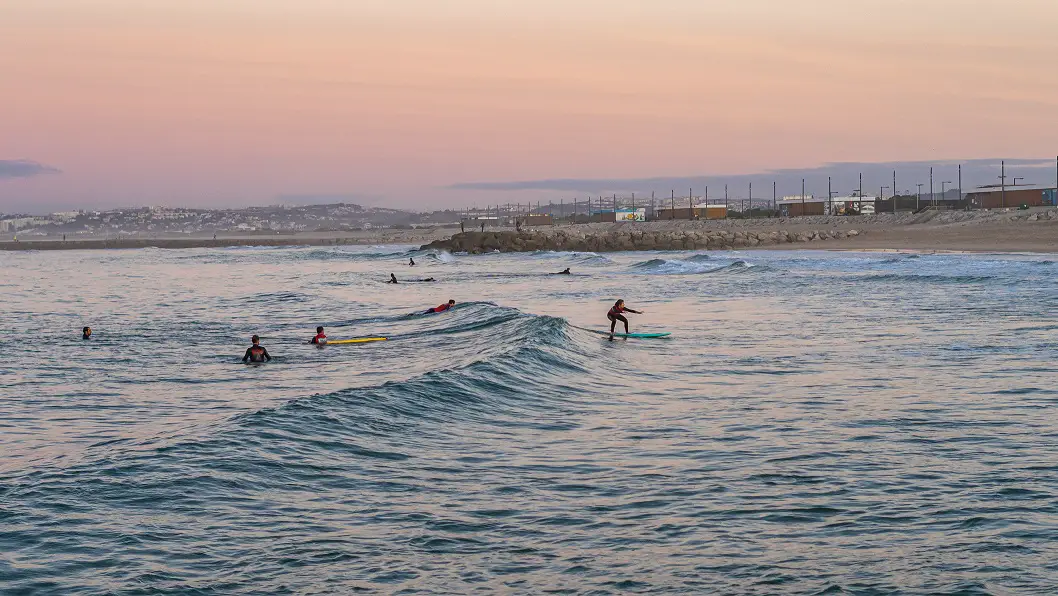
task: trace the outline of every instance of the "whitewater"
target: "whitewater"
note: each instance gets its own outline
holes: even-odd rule
[[[805,251],[453,254],[396,246],[0,252],[0,594],[450,594],[454,593],[571,594],[1052,594],[1058,592],[1058,280],[1058,263],[1040,254],[914,254]],[[611,340],[587,331],[607,329],[606,312],[619,297],[644,315],[630,315],[633,332],[672,332],[668,339]],[[386,342],[318,348],[307,343],[319,324],[335,339],[384,335]],[[239,362],[254,333],[275,359],[260,367]],[[457,308],[437,316],[420,314],[450,298]],[[436,278],[436,283],[385,284],[391,272],[401,280]],[[95,330],[91,341],[79,339],[86,324]]]

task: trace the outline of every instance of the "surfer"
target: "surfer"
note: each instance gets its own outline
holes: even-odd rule
[[[260,339],[258,335],[253,335],[251,339],[252,346],[247,349],[242,360],[245,363],[261,363],[270,361],[271,357],[263,346],[260,346]]]
[[[610,338],[613,339],[615,328],[617,321],[623,321],[626,335],[629,333],[628,320],[622,313],[627,312],[638,314],[642,314],[642,311],[638,311],[625,307],[623,299],[619,299],[609,311],[608,310],[607,317],[611,322],[610,329]]]
[[[436,307],[427,310],[424,314],[437,313],[443,312],[453,308],[457,301],[451,299],[446,303],[444,303]]]
[[[87,326],[85,326],[82,330],[82,338],[83,340],[87,340],[91,338],[92,331],[91,327]]]
[[[409,266],[415,266],[415,263],[413,258],[409,258]]]
[[[560,272],[553,274],[562,275],[571,275],[570,267],[569,269],[567,266],[567,268]]]
[[[398,281],[394,274],[391,273],[391,277],[390,278],[386,283],[392,284],[396,284],[399,282]]]
[[[322,345],[327,343],[327,337],[324,333],[324,329],[321,325],[316,328],[317,333],[316,336],[308,343]]]

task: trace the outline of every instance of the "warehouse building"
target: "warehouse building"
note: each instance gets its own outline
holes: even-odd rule
[[[989,185],[977,188],[967,193],[966,198],[969,207],[975,209],[990,209],[1025,206],[1032,207],[1058,205],[1058,198],[1056,198],[1056,187],[1052,185],[1023,185],[1011,186]]]

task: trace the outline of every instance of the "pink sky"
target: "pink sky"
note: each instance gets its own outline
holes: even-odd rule
[[[0,210],[39,204],[70,206],[146,204],[218,205],[265,204],[289,194],[365,195],[378,204],[414,207],[487,203],[490,196],[440,188],[457,182],[750,173],[767,169],[813,167],[827,162],[1054,156],[1058,148],[1058,88],[1054,60],[1058,53],[1058,1],[1036,0],[966,2],[962,0],[565,0],[36,0],[0,7],[0,160],[29,159],[58,168],[62,173],[0,181]]]

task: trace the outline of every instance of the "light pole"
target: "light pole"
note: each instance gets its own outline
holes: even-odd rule
[[[1005,160],[1001,162],[1001,174],[999,177],[1001,181],[1002,189],[1002,207],[1006,209],[1006,186],[1005,181],[1007,177],[1005,174]]]
[[[801,216],[805,216],[805,180],[803,177],[802,180],[801,204],[802,205]]]
[[[917,184],[918,190],[916,197],[916,207],[915,211],[917,212],[920,208],[921,197],[924,184],[919,183]]]
[[[951,181],[942,181],[941,184],[942,190],[941,195],[941,199],[942,201],[946,198],[945,191],[945,186],[948,184],[953,184],[953,182]]]
[[[933,173],[933,167],[931,167],[930,170],[929,180],[930,192],[931,205],[934,205],[935,201],[935,197]]]
[[[1013,177],[1013,179],[1014,181],[1012,186],[1017,186],[1018,182],[1018,180],[1023,180],[1026,178],[1022,177],[1016,177],[1017,176]]]

